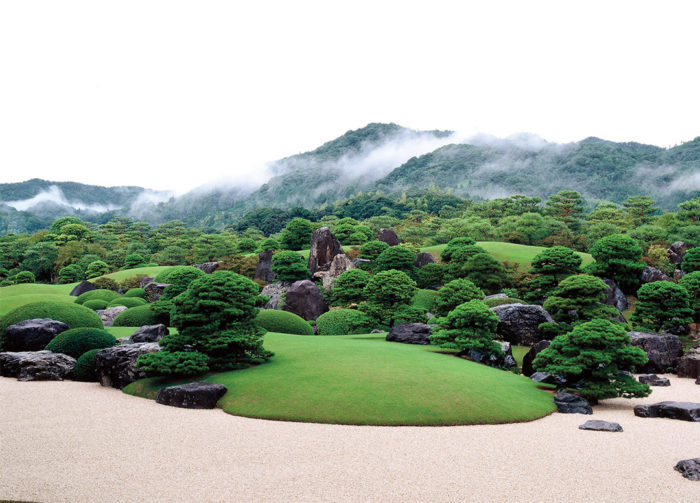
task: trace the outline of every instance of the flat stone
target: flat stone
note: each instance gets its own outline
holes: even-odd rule
[[[682,420],[694,422],[700,422],[700,403],[665,401],[648,405],[638,405],[634,407],[634,414],[639,417],[648,418],[665,418]]]
[[[600,420],[588,420],[583,424],[579,426],[579,429],[584,430],[600,431],[615,432],[622,432],[623,429],[619,423]]]
[[[20,381],[56,380],[60,381],[71,374],[76,363],[76,359],[64,354],[43,350],[44,351],[24,352],[6,352],[0,353],[0,376],[9,377],[15,377]]]
[[[204,382],[196,382],[186,384],[168,387],[162,389],[157,393],[156,402],[161,404],[183,408],[198,409],[211,409],[215,407],[219,399],[224,396],[227,391],[226,386],[219,384]]]
[[[557,392],[554,397],[553,401],[557,407],[559,413],[577,413],[589,415],[592,414],[592,408],[585,398],[574,394],[563,392]]]
[[[430,336],[432,332],[432,327],[433,326],[421,323],[403,323],[394,325],[386,336],[386,340],[395,342],[411,344],[427,345],[430,344]]]
[[[638,376],[638,379],[640,383],[646,384],[650,386],[670,386],[670,380],[664,377],[660,377],[655,374],[646,374]]]
[[[675,465],[674,469],[679,472],[680,472],[682,476],[690,480],[695,481],[700,481],[700,458],[689,459],[680,461]]]
[[[59,334],[69,329],[65,323],[47,318],[25,320],[7,327],[5,331],[5,349],[9,351],[38,351],[43,350],[50,341]]]

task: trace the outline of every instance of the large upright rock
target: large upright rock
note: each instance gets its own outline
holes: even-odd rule
[[[381,228],[378,232],[377,238],[378,240],[386,243],[390,246],[395,246],[399,244],[399,240],[397,235],[394,230],[385,228]]]
[[[72,296],[78,296],[89,291],[97,289],[95,285],[89,281],[83,280],[74,287],[71,291],[69,295]]]
[[[214,272],[219,266],[219,262],[205,262],[205,263],[194,265],[194,267],[199,269],[206,273],[206,274],[210,274]]]
[[[644,284],[659,281],[671,281],[670,277],[661,271],[655,268],[650,266],[646,266],[640,274],[640,281]]]
[[[164,291],[170,284],[163,283],[159,283],[151,282],[145,286],[144,291],[145,289],[146,299],[150,302],[155,302],[163,295]]]
[[[74,367],[76,363],[76,359],[64,354],[43,350],[45,351],[25,352],[8,352],[0,353],[0,376],[9,377],[15,377],[20,381],[49,380],[62,380],[73,372]]]
[[[291,285],[289,282],[275,282],[267,285],[261,290],[261,295],[270,298],[264,308],[267,309],[275,309],[273,310],[281,309],[284,299]]]
[[[160,351],[160,346],[156,343],[137,343],[110,347],[102,350],[97,353],[95,359],[95,363],[98,377],[102,386],[109,386],[121,389],[133,382],[146,377],[145,372],[136,366],[137,359],[139,355]]]
[[[5,333],[5,349],[9,351],[38,351],[43,350],[50,341],[59,334],[69,329],[65,323],[47,318],[24,320],[16,324],[8,326]]]
[[[354,269],[355,266],[351,260],[345,254],[341,253],[334,257],[330,265],[328,272],[323,276],[322,281],[323,287],[327,289],[331,289],[333,288],[338,277],[347,270]]]
[[[692,349],[685,355],[680,358],[677,367],[678,377],[696,378],[700,378],[700,347]]]
[[[646,353],[649,360],[645,365],[636,370],[641,373],[665,373],[670,370],[675,369],[683,352],[682,344],[680,340],[677,336],[670,334],[663,334],[640,332],[629,332],[632,344],[643,349]]]
[[[411,344],[427,345],[430,344],[430,336],[432,332],[432,327],[433,326],[421,323],[403,323],[394,325],[386,336],[386,340],[396,342]]]
[[[96,311],[96,312],[100,317],[105,327],[112,326],[115,319],[120,314],[128,309],[126,306],[117,306],[105,309]]]
[[[324,271],[328,270],[333,259],[337,255],[343,253],[342,247],[338,239],[333,235],[328,227],[321,227],[312,233],[310,251],[308,263],[308,268],[311,275],[318,271]]]
[[[272,272],[271,267],[271,262],[273,254],[273,250],[266,250],[259,253],[258,256],[258,262],[255,273],[254,279],[271,283],[275,280],[275,273]]]
[[[317,319],[320,315],[328,311],[328,307],[318,287],[311,280],[300,280],[292,284],[287,293],[282,310],[294,313],[308,321]]]
[[[546,340],[541,340],[543,341],[536,342],[525,355],[523,359],[522,370],[522,374],[528,377],[532,376],[536,372],[532,365],[535,358],[540,352],[549,347],[552,341]]]
[[[681,264],[684,256],[687,250],[686,244],[682,241],[676,241],[667,249],[667,253],[669,260],[671,264],[677,265]]]
[[[527,345],[529,346],[546,338],[544,334],[538,328],[539,324],[546,322],[553,322],[552,318],[540,305],[506,304],[490,308],[499,318],[499,323],[497,327],[497,333],[502,336],[505,340],[515,345]]]
[[[421,268],[430,263],[435,263],[435,260],[431,254],[427,252],[421,252],[417,254],[416,259],[414,265],[419,268]]]
[[[604,304],[611,305],[617,308],[620,313],[627,310],[629,307],[629,303],[625,295],[613,280],[606,278],[602,280],[608,285],[608,289],[606,291],[606,297],[603,301]]]

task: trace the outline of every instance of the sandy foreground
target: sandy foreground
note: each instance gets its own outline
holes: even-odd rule
[[[188,410],[164,406],[91,383],[63,382],[22,382],[0,377],[0,499],[51,502],[357,501],[598,502],[663,502],[700,501],[700,483],[686,480],[672,468],[678,460],[700,457],[700,423],[663,419],[640,419],[631,412],[636,403],[671,400],[700,402],[700,387],[690,379],[672,379],[670,388],[655,388],[651,397],[643,400],[610,400],[594,409],[593,416],[555,414],[530,423],[488,426],[436,427],[365,427],[279,422],[236,417],[219,410]],[[624,433],[581,431],[578,425],[591,418],[620,422]]]

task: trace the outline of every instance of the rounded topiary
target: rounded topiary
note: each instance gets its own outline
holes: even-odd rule
[[[116,339],[110,333],[103,329],[91,328],[76,328],[62,332],[49,342],[45,349],[53,352],[66,354],[74,358],[78,358],[88,351],[94,349],[102,349],[116,345]]]
[[[106,309],[108,306],[108,302],[100,299],[92,299],[94,300],[89,300],[81,304],[85,307],[92,309],[93,311],[102,310]]]
[[[102,349],[98,348],[87,351],[78,358],[73,371],[73,380],[85,382],[97,382],[99,379],[96,369],[95,360],[96,354]]]
[[[122,297],[115,299],[110,302],[107,307],[111,307],[124,306],[130,308],[145,305],[147,304],[146,300],[141,298],[135,297]]]
[[[474,283],[466,279],[456,279],[449,282],[440,289],[437,293],[437,297],[435,301],[434,313],[438,316],[445,316],[451,311],[459,305],[472,300],[480,300],[484,299],[484,294],[482,290],[477,287]]]
[[[113,290],[103,289],[96,289],[82,294],[78,296],[75,302],[78,304],[83,304],[87,301],[97,299],[105,301],[109,303],[113,300],[121,297],[121,295]]]
[[[124,297],[128,297],[145,298],[145,290],[142,288],[130,288],[124,295]]]
[[[186,276],[191,275],[195,278],[205,275],[203,271],[195,267],[191,266],[175,266],[164,270],[158,273],[154,278],[154,282],[159,283],[172,283],[171,279],[171,275],[180,276]]]
[[[323,314],[316,319],[316,324],[318,335],[346,335],[368,333],[372,328],[372,323],[370,318],[362,312],[351,309],[333,309]]]
[[[35,276],[32,272],[28,271],[21,271],[12,278],[16,285],[17,284],[34,283],[36,280]]]
[[[129,308],[121,313],[114,319],[113,326],[129,326],[140,327],[146,325],[153,325],[158,323],[158,318],[149,305],[140,306]]]
[[[255,319],[256,324],[270,332],[274,332],[290,334],[307,335],[314,335],[311,325],[298,315],[290,312],[278,310],[261,310]]]

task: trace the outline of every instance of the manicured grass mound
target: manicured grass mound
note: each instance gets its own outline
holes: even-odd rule
[[[90,291],[86,292],[77,297],[78,298],[74,301],[78,304],[83,304],[87,301],[92,300],[102,300],[108,302],[108,303],[115,299],[122,297],[120,294],[112,290],[104,289],[98,289]]]
[[[99,379],[96,371],[95,356],[102,349],[92,349],[82,354],[77,360],[73,373],[73,380],[85,382],[97,382]]]
[[[485,299],[483,302],[489,307],[493,307],[501,305],[518,303],[516,304],[525,304],[525,302],[519,299],[515,298],[494,298],[490,299]]]
[[[83,303],[82,305],[91,309],[95,311],[99,310],[103,310],[107,308],[108,306],[108,302],[104,300],[98,299],[92,299],[94,300],[89,300]]]
[[[174,275],[178,275],[183,271],[187,273],[193,273],[197,276],[203,276],[205,273],[199,269],[192,266],[172,266],[160,272],[155,276],[154,281],[157,283],[172,283],[170,276],[174,274]]]
[[[156,315],[152,310],[150,305],[143,305],[140,306],[129,308],[117,316],[113,322],[113,326],[119,326],[140,327],[146,325],[153,325],[159,323]]]
[[[314,335],[313,329],[309,323],[299,316],[290,312],[278,310],[261,310],[255,319],[255,323],[270,332],[274,332],[290,334],[305,335]]]
[[[352,309],[334,309],[321,315],[316,321],[318,335],[347,335],[367,332],[368,328],[365,324],[368,321],[366,316],[362,313]]]
[[[53,352],[66,354],[77,359],[86,352],[93,349],[102,349],[116,345],[116,339],[108,332],[103,329],[89,328],[75,328],[61,333],[49,342],[45,349]]]
[[[149,266],[127,269],[104,275],[104,277],[110,278],[119,283],[129,278],[135,277],[139,275],[144,275],[150,277],[154,277],[162,272],[173,268],[173,266],[153,266],[149,265]]]
[[[436,425],[491,424],[534,420],[555,411],[551,395],[541,390],[527,378],[438,352],[435,347],[386,342],[383,335],[364,335],[344,337],[308,337],[269,333],[265,337],[265,348],[275,352],[275,357],[265,364],[241,370],[209,375],[206,380],[226,385],[229,390],[219,403],[226,412],[241,416],[282,420],[326,423],[384,425]],[[124,391],[130,394],[154,398],[159,388],[173,383],[162,379],[145,379],[129,385]]]
[[[142,288],[132,288],[130,289],[124,293],[124,297],[130,298],[132,297],[139,298],[143,298],[145,299],[146,294],[144,289]]]
[[[130,308],[144,305],[148,304],[146,300],[138,297],[123,297],[123,296],[109,302],[108,307],[124,306]]]

